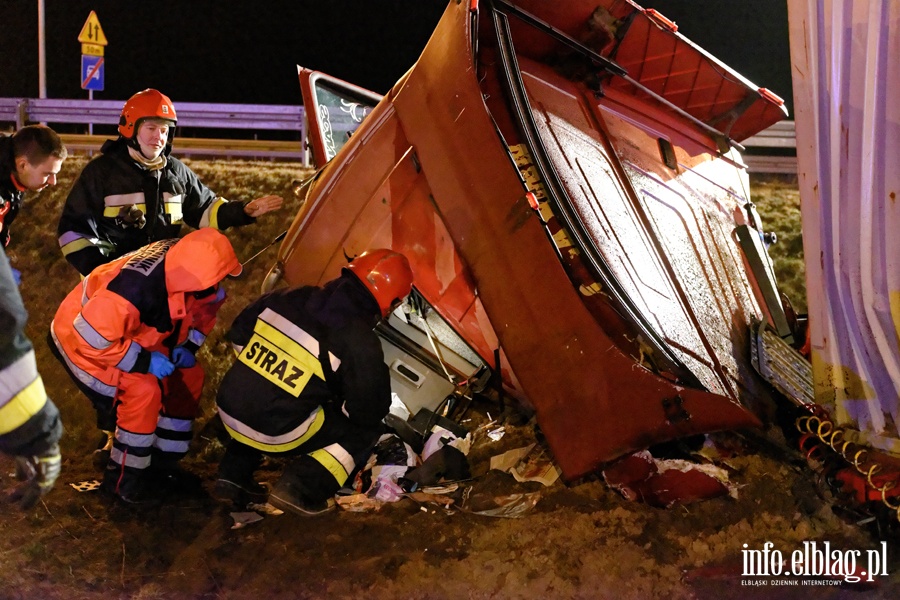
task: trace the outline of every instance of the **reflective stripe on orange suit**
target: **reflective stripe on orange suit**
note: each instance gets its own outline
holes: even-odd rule
[[[156,377],[146,372],[150,352],[171,353],[163,343],[178,328],[177,344],[184,343],[192,328],[207,335],[215,325],[215,296],[198,300],[188,293],[214,286],[239,264],[226,238],[215,230],[194,231],[181,240],[166,240],[149,245],[134,253],[97,268],[65,298],[54,319],[53,328],[61,350],[69,362],[100,384],[113,387],[118,405],[116,438],[122,454],[131,449],[135,456],[115,456],[114,462],[142,468],[149,464],[149,448],[153,445],[161,408],[166,416],[171,410],[177,421],[165,420],[176,429],[181,429],[178,419],[189,421],[195,415],[203,380],[203,368],[180,369],[172,381],[164,381],[162,390]],[[149,297],[155,298],[155,314],[142,314],[137,305]],[[122,291],[123,281],[133,286]],[[159,325],[170,320],[170,327]]]

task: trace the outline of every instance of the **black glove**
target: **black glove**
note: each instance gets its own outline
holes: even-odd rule
[[[142,211],[134,205],[122,206],[117,215],[115,220],[118,225],[123,228],[135,228],[142,229],[146,224],[146,218],[143,211]]]
[[[26,510],[32,507],[38,500],[52,489],[61,471],[61,457],[58,444],[55,444],[41,455],[33,456],[16,456],[16,478],[23,482],[13,490],[10,496],[11,501],[18,502],[21,509]]]

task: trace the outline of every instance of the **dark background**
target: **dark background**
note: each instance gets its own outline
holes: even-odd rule
[[[88,92],[80,88],[81,48],[77,38],[91,10],[95,10],[108,42],[105,54],[105,90],[94,92],[94,99],[123,100],[145,87],[155,87],[171,97],[174,103],[189,102],[267,104],[301,104],[295,65],[323,71],[382,94],[416,61],[447,4],[446,0],[264,0],[259,2],[194,0],[45,0],[47,97],[52,98],[88,98]],[[792,107],[786,0],[642,0],[643,7],[654,8],[678,24],[680,32],[756,84],[774,90]],[[37,0],[0,0],[0,97],[38,97],[38,65]]]

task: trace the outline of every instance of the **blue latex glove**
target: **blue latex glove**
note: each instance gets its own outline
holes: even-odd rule
[[[18,269],[12,268],[11,269],[13,277],[13,278],[17,286],[21,286],[21,273]]]
[[[196,362],[196,358],[192,352],[182,346],[177,346],[172,353],[172,360],[176,368],[189,368],[195,366]]]
[[[174,372],[175,366],[165,355],[159,352],[152,352],[148,372],[161,379],[170,375]]]

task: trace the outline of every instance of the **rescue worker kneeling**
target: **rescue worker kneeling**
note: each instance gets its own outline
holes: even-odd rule
[[[238,276],[242,268],[227,237],[214,229],[204,228],[187,234],[183,239],[160,240],[93,270],[64,300],[52,321],[50,336],[71,377],[93,402],[101,427],[115,425],[115,437],[101,487],[131,505],[157,503],[164,488],[153,475],[171,476],[188,450],[205,374],[194,355],[214,326],[216,313],[226,297],[220,283],[227,275]]]
[[[221,462],[214,495],[239,505],[265,501],[266,490],[252,478],[264,454],[294,457],[269,495],[271,505],[303,515],[316,515],[334,508],[333,496],[360,462],[364,462],[380,434],[391,400],[390,376],[374,326],[391,312],[411,290],[413,275],[406,257],[391,250],[381,249],[362,254],[343,269],[341,276],[320,287],[307,286],[275,290],[264,295],[240,313],[227,334],[239,357],[224,377],[217,398],[220,417],[232,438]]]

